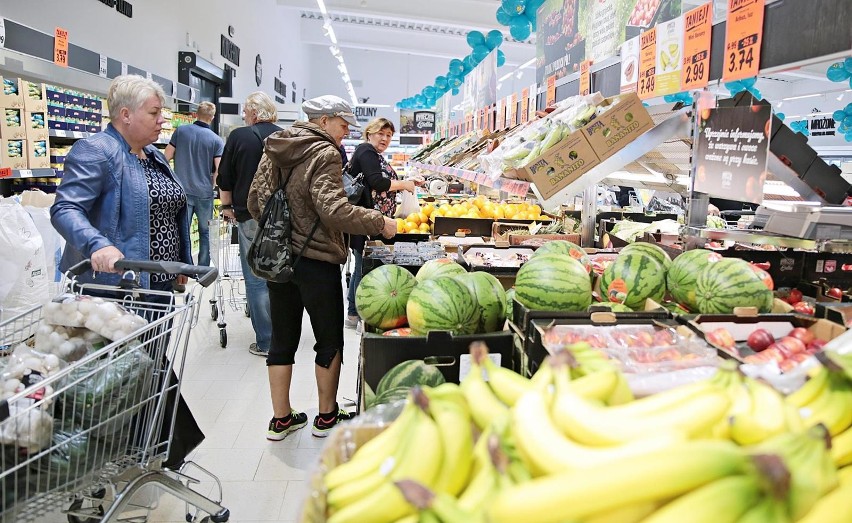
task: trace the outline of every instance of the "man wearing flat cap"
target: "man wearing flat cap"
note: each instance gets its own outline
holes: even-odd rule
[[[255,219],[259,219],[266,203],[279,186],[283,186],[289,201],[292,227],[291,250],[294,257],[303,254],[295,266],[293,279],[287,283],[267,282],[273,330],[267,362],[273,411],[267,434],[269,440],[280,440],[307,424],[307,415],[290,407],[289,392],[295,353],[300,343],[303,312],[308,312],[315,337],[315,369],[320,413],[314,418],[312,432],[315,437],[325,437],[336,424],[353,416],[342,409],[336,401],[343,350],[344,308],[341,267],[348,257],[342,233],[391,237],[396,233],[396,222],[378,211],[350,205],[343,189],[340,147],[351,126],[358,127],[353,109],[346,101],[336,96],[326,95],[305,101],[302,106],[308,122],[297,122],[289,129],[274,133],[266,140],[264,152],[249,193],[248,208]]]

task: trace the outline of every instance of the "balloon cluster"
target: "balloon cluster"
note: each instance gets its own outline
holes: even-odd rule
[[[789,122],[789,127],[794,131],[803,135],[808,136],[810,135],[808,127],[808,120],[803,120],[801,121]]]
[[[837,62],[830,65],[826,73],[828,79],[833,82],[843,82],[848,80],[851,88],[852,86],[852,57],[850,57],[841,62]]]
[[[509,27],[510,33],[513,38],[519,41],[524,41],[529,38],[532,32],[535,32],[536,26],[536,15],[538,9],[546,0],[502,0],[500,6],[496,12],[496,20],[502,25]]]
[[[466,37],[468,43],[472,49],[471,53],[463,59],[454,59],[449,62],[449,68],[447,74],[436,77],[434,84],[424,87],[420,93],[397,102],[396,107],[403,109],[423,109],[433,107],[437,99],[449,92],[455,95],[459,94],[459,89],[468,74],[493,51],[497,50],[497,66],[500,67],[505,64],[505,55],[499,48],[503,42],[503,35],[501,31],[494,29],[485,34],[475,30],[468,33]]]
[[[784,121],[786,117],[785,113],[779,112],[778,112],[774,114],[777,118],[783,122]]]
[[[752,77],[725,83],[725,86],[733,96],[743,91],[748,91],[753,95],[755,99],[762,100],[762,94],[755,86],[757,79],[756,77]]]
[[[844,136],[846,142],[852,142],[852,103],[849,103],[842,109],[835,111],[832,115],[833,119],[838,122],[837,132]]]
[[[681,102],[685,105],[692,105],[694,102],[694,98],[692,94],[688,91],[665,95],[663,100],[668,103],[674,103]]]

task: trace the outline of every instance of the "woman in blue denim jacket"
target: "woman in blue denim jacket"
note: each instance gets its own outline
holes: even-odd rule
[[[66,157],[63,180],[57,190],[55,202],[51,209],[51,221],[56,229],[68,242],[59,267],[63,271],[86,258],[91,258],[93,272],[80,276],[80,283],[94,282],[110,285],[118,284],[120,276],[115,273],[114,262],[120,259],[179,261],[191,264],[189,228],[185,194],[162,153],[151,144],[158,139],[164,120],[162,110],[165,98],[162,88],[156,83],[137,75],[126,75],[115,78],[109,89],[108,100],[111,122],[105,131],[76,142]],[[171,290],[174,276],[163,274],[143,274],[141,283],[146,289]],[[185,277],[178,277],[178,284],[185,283]]]

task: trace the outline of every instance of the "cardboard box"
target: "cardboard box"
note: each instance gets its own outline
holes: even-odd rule
[[[4,138],[0,140],[0,165],[16,170],[28,168],[27,151],[27,144],[25,139],[6,139]]]
[[[598,157],[600,161],[607,159],[654,126],[653,121],[635,92],[606,99],[603,105],[616,105],[609,110],[585,126],[581,131]]]
[[[48,114],[44,111],[33,112],[25,111],[24,114],[24,123],[27,140],[31,141],[40,140],[47,140],[49,136],[49,131],[47,123],[48,119]]]
[[[0,107],[16,108],[21,109],[24,107],[24,101],[22,83],[19,78],[9,78],[0,76],[0,84],[2,84],[2,90],[0,90]]]
[[[45,93],[46,93],[46,97],[48,101],[52,101],[59,104],[64,104],[66,101],[66,94],[52,89],[46,88]]]
[[[47,111],[52,120],[55,117],[60,117],[64,119],[66,115],[66,108],[56,105],[48,105]]]
[[[534,183],[544,199],[550,198],[562,189],[599,164],[600,162],[592,147],[586,139],[582,130],[573,133],[552,147],[538,159],[530,164],[515,170],[516,178]]]
[[[836,304],[816,303],[816,316],[821,317],[843,326],[852,327],[852,303],[838,303]]]
[[[3,107],[0,111],[0,138],[7,139],[26,139],[26,130],[24,124],[25,117],[23,108],[17,107]]]
[[[26,142],[27,154],[28,168],[32,169],[43,168],[50,168],[49,144],[46,138],[42,140],[29,140]]]
[[[68,124],[64,120],[63,116],[61,120],[57,118],[49,119],[48,124],[49,129],[58,130],[68,130]]]
[[[84,98],[84,106],[96,110],[99,114],[102,109],[102,102],[100,99],[92,98]]]
[[[47,105],[47,101],[46,90],[44,84],[36,82],[22,81],[24,104],[24,109],[29,112],[42,112],[46,111]]]

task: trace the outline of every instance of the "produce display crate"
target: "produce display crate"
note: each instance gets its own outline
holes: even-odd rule
[[[490,236],[493,222],[494,223],[493,219],[477,218],[460,218],[437,216],[434,223],[433,234],[437,236],[448,235],[452,236],[461,233],[467,236]]]
[[[837,303],[833,304],[823,303],[816,303],[816,317],[823,318],[843,326],[852,327],[852,303]]]
[[[359,377],[358,384],[359,412],[363,401],[363,383],[368,384],[374,391],[384,374],[395,366],[407,360],[422,360],[437,367],[448,382],[458,383],[469,372],[471,365],[469,351],[471,343],[481,340],[487,344],[491,357],[503,367],[519,371],[514,352],[514,334],[509,331],[471,335],[456,335],[442,331],[434,331],[425,336],[386,336],[364,332],[362,337],[358,371]]]
[[[522,246],[498,246],[487,244],[463,245],[457,255],[457,262],[470,272],[475,271],[480,271],[487,272],[496,276],[516,276],[524,261],[519,261],[518,267],[504,266],[487,266],[477,263],[478,254],[489,254],[501,259],[512,259],[516,257],[529,259],[534,252],[534,248]]]
[[[721,251],[715,251],[724,257],[737,258],[753,263],[769,273],[772,278],[776,288],[783,287],[794,287],[801,281],[805,262],[805,252],[792,250],[776,251],[757,249],[743,249],[734,247]]]

